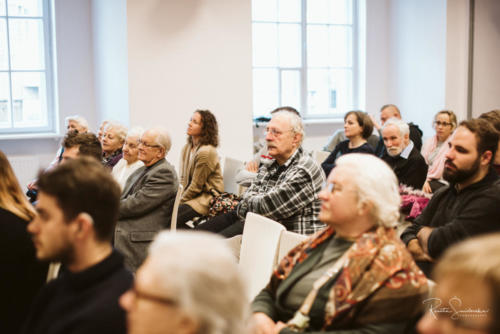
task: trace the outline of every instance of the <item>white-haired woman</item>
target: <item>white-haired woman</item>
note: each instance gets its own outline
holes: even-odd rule
[[[120,303],[127,313],[129,334],[158,333],[197,334],[245,334],[245,321],[248,316],[248,301],[245,295],[245,285],[234,256],[221,238],[207,233],[179,231],[175,234],[163,232],[156,237],[149,250],[149,256],[137,272],[134,287],[120,297]]]
[[[136,170],[144,165],[142,161],[138,160],[138,148],[143,129],[139,127],[135,127],[128,132],[122,149],[123,153],[122,159],[113,167],[112,174],[115,179],[119,184],[122,190],[124,189],[124,186],[129,176]]]
[[[108,125],[103,136],[102,143],[103,157],[102,161],[103,165],[112,169],[118,162],[122,158],[123,154],[122,149],[125,139],[127,135],[127,128],[119,123],[112,123],[111,121]]]
[[[338,158],[334,169],[328,177],[327,185],[319,195],[322,205],[319,217],[328,227],[294,248],[281,262],[275,271],[268,286],[262,290],[252,303],[254,333],[293,333],[297,331],[335,333],[339,331],[353,333],[368,331],[375,333],[402,333],[422,309],[421,299],[427,294],[427,280],[395,233],[394,226],[398,220],[400,200],[396,176],[385,163],[372,155],[353,153]]]

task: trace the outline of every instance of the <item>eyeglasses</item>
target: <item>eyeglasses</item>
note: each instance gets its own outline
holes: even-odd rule
[[[170,298],[159,296],[154,295],[144,292],[138,291],[136,287],[135,286],[133,287],[126,292],[129,293],[133,296],[135,300],[140,299],[144,299],[163,304],[171,306],[175,306],[179,303],[178,302]]]
[[[336,183],[326,183],[325,185],[324,183],[323,189],[324,189],[329,193],[335,193],[333,192],[338,191],[342,190],[342,186]]]
[[[270,134],[269,133],[274,137],[278,137],[280,136],[285,132],[292,131],[292,129],[290,129],[286,131],[281,131],[275,128],[266,128],[266,134]]]
[[[137,144],[142,145],[148,148],[161,148],[162,146],[155,144],[148,144],[140,140],[139,139],[139,143]]]
[[[448,122],[434,121],[434,124],[436,127],[441,126],[450,126],[453,124]]]

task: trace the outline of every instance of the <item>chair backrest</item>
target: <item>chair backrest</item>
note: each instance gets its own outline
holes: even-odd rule
[[[330,154],[330,152],[324,151],[315,151],[317,150],[313,151],[312,156],[318,163],[319,164],[321,165],[326,159]]]
[[[244,276],[247,281],[248,291],[248,298],[253,299],[268,282],[272,274],[273,266],[276,262],[276,259],[281,232],[286,228],[280,223],[254,213],[248,213],[246,217],[242,239],[239,265]]]
[[[297,245],[304,240],[308,238],[308,236],[306,235],[301,234],[285,230],[286,231],[282,231],[280,238],[279,245],[277,260],[276,264],[279,263],[284,256],[293,248]]]
[[[171,217],[171,223],[170,228],[171,232],[175,232],[176,231],[177,223],[178,210],[182,196],[183,190],[183,185],[179,184],[177,193],[175,199]]]
[[[239,170],[244,167],[244,162],[240,160],[228,157],[225,157],[223,165],[223,173],[224,191],[227,192],[237,194],[239,193],[239,187],[236,181],[236,176]]]

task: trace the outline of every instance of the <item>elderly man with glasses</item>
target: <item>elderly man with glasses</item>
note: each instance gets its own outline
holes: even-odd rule
[[[268,125],[266,138],[268,153],[271,158],[263,163],[251,185],[242,196],[241,200],[233,211],[217,216],[203,224],[199,225],[197,229],[219,233],[226,237],[231,237],[242,233],[245,217],[248,212],[253,212],[277,221],[284,225],[289,230],[303,234],[311,234],[325,227],[317,218],[320,210],[320,203],[318,195],[325,180],[324,174],[318,163],[307,154],[301,146],[304,134],[302,121],[298,115],[287,111],[280,111],[273,114],[272,118]]]
[[[126,267],[135,272],[147,256],[147,248],[154,237],[159,231],[167,227],[165,222],[169,222],[172,211],[178,184],[177,176],[174,168],[165,158],[171,146],[171,141],[167,131],[161,128],[153,128],[144,132],[140,139],[138,157],[145,165],[135,171],[127,180],[120,201],[119,220],[115,230],[115,247],[124,254]]]

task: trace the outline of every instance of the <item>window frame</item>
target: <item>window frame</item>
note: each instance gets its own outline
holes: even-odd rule
[[[6,24],[6,46],[8,61],[8,70],[0,70],[0,73],[7,73],[8,76],[10,110],[10,127],[0,128],[0,138],[7,138],[21,136],[55,134],[57,121],[56,87],[54,45],[54,26],[53,22],[54,8],[53,0],[42,0],[42,4],[43,16],[21,16],[9,15],[8,8],[8,0],[1,0],[5,5],[5,15],[0,15],[0,19],[4,19]],[[46,93],[45,97],[39,97],[46,100],[46,109],[47,125],[34,127],[27,126],[21,127],[14,127],[14,102],[12,88],[12,73],[45,73],[45,81],[44,81]],[[13,19],[40,20],[41,17],[43,30],[44,64],[44,69],[28,70],[12,70],[12,66],[9,24],[9,19]]]
[[[322,121],[326,121],[341,118],[349,110],[344,110],[334,113],[310,114],[308,109],[308,72],[310,68],[307,65],[307,31],[308,27],[313,25],[330,27],[337,26],[351,27],[352,31],[351,50],[351,81],[350,86],[352,97],[352,109],[359,109],[360,99],[360,80],[359,76],[360,72],[359,56],[360,26],[360,8],[359,0],[352,0],[352,22],[348,24],[314,23],[308,23],[307,18],[307,0],[300,0],[301,8],[301,18],[300,22],[283,22],[276,18],[274,21],[262,20],[255,20],[252,16],[252,31],[254,28],[254,23],[269,23],[278,25],[283,24],[295,24],[299,23],[301,27],[301,44],[301,63],[299,67],[274,66],[254,66],[252,60],[252,77],[255,69],[269,69],[276,70],[278,87],[278,104],[276,107],[283,105],[282,98],[282,71],[299,71],[300,75],[300,110],[303,120]],[[263,111],[256,113],[254,108],[252,111],[254,117],[262,116]],[[350,68],[348,67],[324,67],[330,70]]]

